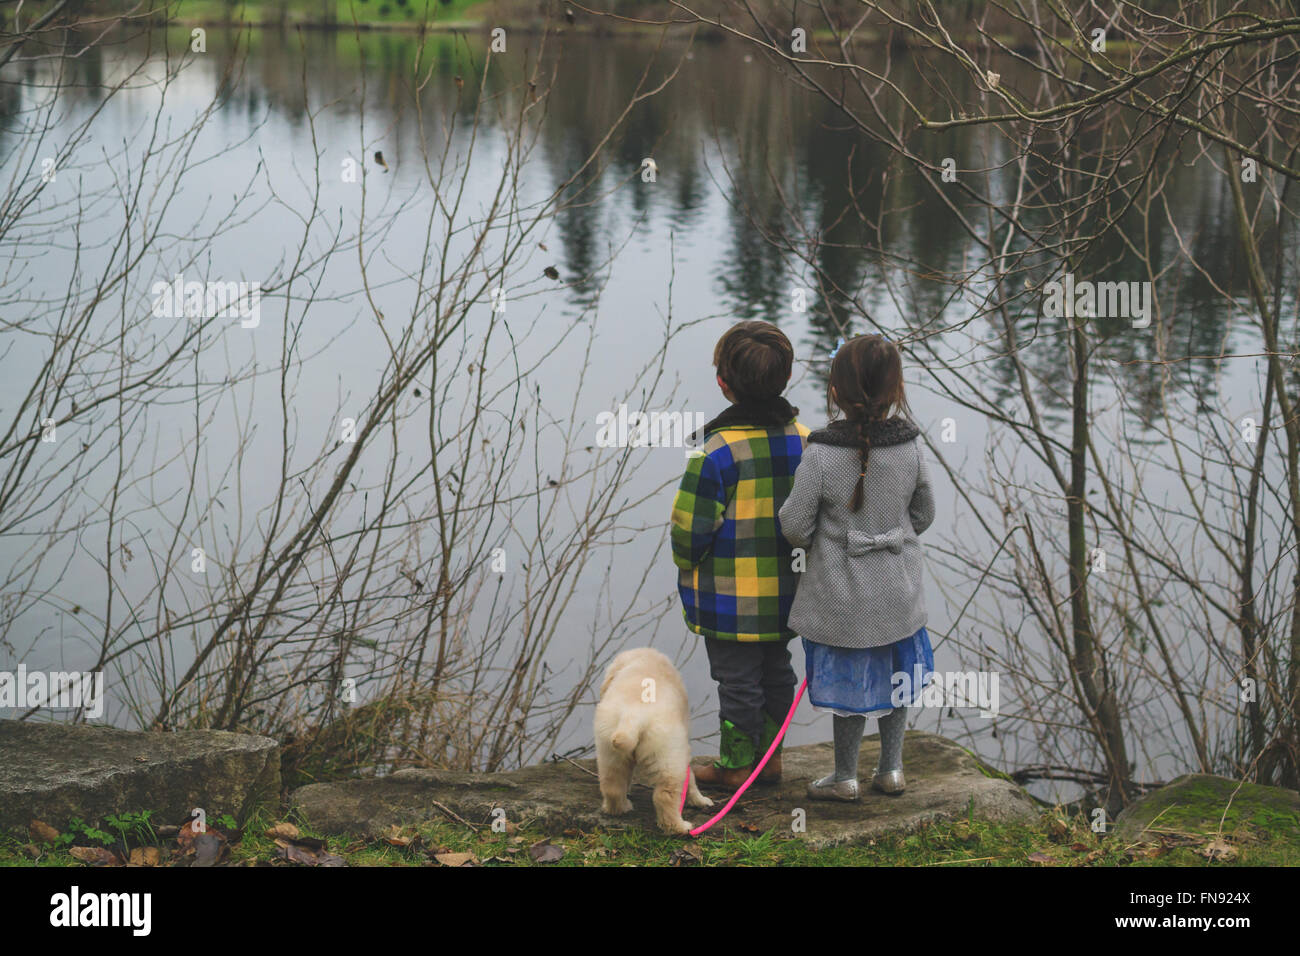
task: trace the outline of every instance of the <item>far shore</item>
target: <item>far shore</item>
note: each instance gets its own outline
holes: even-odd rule
[[[657,37],[666,29],[671,36],[685,38],[693,36],[705,42],[719,43],[736,37],[722,26],[685,20],[655,23],[588,14],[572,24],[562,18],[520,17],[497,13],[498,6],[491,2],[452,2],[460,9],[447,19],[417,17],[404,18],[373,15],[362,18],[323,18],[301,10],[285,16],[269,16],[212,0],[200,0],[190,6],[197,11],[170,16],[154,15],[153,25],[177,28],[286,30],[297,29],[338,32],[358,31],[415,34],[463,34],[486,33],[497,26],[506,26],[513,33],[536,35],[548,32],[593,37]],[[923,48],[926,44],[913,38],[858,28],[848,42],[859,48],[889,44],[899,48]],[[88,11],[68,21],[81,27],[100,26],[116,20],[122,24],[141,22],[141,17],[95,14]],[[838,47],[841,42],[829,28],[809,29],[808,44],[829,44]],[[392,9],[381,0],[371,0],[365,6],[386,15]],[[1016,37],[1000,36],[998,40],[1014,50],[1017,46]],[[980,38],[956,38],[964,42]],[[49,3],[35,5],[38,11]],[[245,14],[231,16],[233,10]]]

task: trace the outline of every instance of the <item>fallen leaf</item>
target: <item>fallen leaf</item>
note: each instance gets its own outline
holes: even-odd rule
[[[435,854],[434,859],[443,866],[455,867],[467,865],[477,865],[479,861],[475,854],[468,852],[445,852]]]
[[[691,866],[700,864],[704,856],[699,845],[695,843],[689,843],[673,852],[669,860],[673,866]]]
[[[1129,848],[1125,851],[1125,855],[1129,860],[1140,859],[1153,859],[1163,855],[1168,851],[1165,847],[1152,843],[1143,843]]]
[[[564,848],[551,844],[547,838],[529,847],[529,855],[534,862],[541,863],[555,863],[564,857]]]
[[[52,844],[57,841],[60,835],[58,830],[42,821],[33,818],[29,823],[28,831],[31,838],[34,842]]]
[[[387,834],[383,837],[384,841],[393,846],[405,848],[410,846],[414,840],[418,845],[419,839],[418,835],[413,837],[401,835],[401,826],[395,824],[391,826]]]
[[[1087,845],[1081,842],[1076,842],[1071,845],[1071,849],[1077,852],[1086,852],[1090,849]]]
[[[228,845],[225,839],[219,834],[212,832],[198,834],[194,839],[193,844],[197,858],[191,865],[195,867],[211,867],[217,865],[228,851]]]
[[[1040,852],[1036,852],[1028,856],[1028,862],[1046,865],[1053,865],[1056,861],[1050,855]]]
[[[128,865],[133,866],[144,866],[153,867],[159,865],[161,859],[160,850],[156,847],[138,847],[130,850]]]
[[[177,844],[184,853],[193,851],[196,838],[206,832],[206,826],[201,828],[197,818],[188,821],[181,827],[176,836]]]
[[[114,852],[102,847],[92,847],[74,846],[69,849],[70,856],[80,861],[95,866],[109,866],[114,867],[123,865],[121,860]]]
[[[347,865],[345,859],[321,850],[313,850],[291,843],[285,843],[277,848],[276,857],[292,863],[313,866],[342,867]]]
[[[273,839],[280,838],[291,840],[295,840],[299,838],[300,832],[296,825],[289,822],[281,822],[270,828],[266,832],[266,836]]]
[[[1237,849],[1231,846],[1224,840],[1216,838],[1197,851],[1203,856],[1212,861],[1230,861],[1238,855]]]

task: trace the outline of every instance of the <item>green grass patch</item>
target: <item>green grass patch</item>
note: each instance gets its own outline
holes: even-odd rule
[[[338,857],[348,866],[440,866],[466,859],[483,866],[1015,866],[1220,866],[1204,852],[1210,839],[1160,833],[1136,845],[1093,833],[1083,816],[1070,817],[1058,809],[1046,811],[1033,823],[998,823],[971,818],[931,822],[912,832],[885,835],[867,844],[814,849],[804,839],[776,829],[751,834],[733,827],[689,842],[634,828],[614,828],[549,835],[527,825],[496,833],[487,824],[476,829],[448,820],[395,829],[383,839],[319,837],[305,820],[293,820],[303,841],[319,838],[320,853]],[[159,866],[193,864],[194,850],[183,851],[175,837],[160,837],[158,823],[147,814],[126,814],[90,825],[79,821],[50,842],[31,837],[0,836],[0,866],[86,866],[75,847],[109,847],[126,859],[133,848],[157,847]],[[1257,810],[1237,821],[1224,837],[1235,852],[1231,864],[1251,866],[1300,866],[1300,836],[1292,820]],[[239,832],[230,820],[211,821],[225,843],[220,866],[302,866],[279,857],[284,845],[266,832],[276,821],[261,812]],[[557,861],[543,862],[547,842],[563,852]]]
[[[417,28],[421,23],[440,25],[454,23],[473,24],[474,18],[465,16],[470,7],[483,5],[481,0],[345,0],[201,0],[177,0],[165,7],[170,19],[179,23],[205,25],[304,25],[348,28],[355,22],[365,26]]]

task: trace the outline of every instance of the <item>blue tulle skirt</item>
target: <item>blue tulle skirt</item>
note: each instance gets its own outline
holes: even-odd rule
[[[918,702],[934,671],[933,653],[927,630],[923,627],[910,637],[891,644],[873,648],[855,649],[829,646],[802,639],[805,654],[809,701],[816,709],[829,710],[842,716],[860,714],[873,716]],[[899,691],[895,698],[895,674],[907,679],[898,681]]]

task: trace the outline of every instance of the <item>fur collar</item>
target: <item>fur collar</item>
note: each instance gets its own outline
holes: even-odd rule
[[[920,429],[908,420],[896,416],[889,419],[871,423],[868,427],[868,436],[871,447],[882,447],[903,444],[919,437]],[[861,444],[857,424],[845,420],[837,420],[829,423],[826,428],[813,431],[807,441],[841,447],[860,448]]]
[[[797,417],[798,410],[783,397],[777,396],[771,399],[760,402],[740,402],[730,406],[705,425],[697,434],[702,437],[721,429],[731,427],[785,427]]]

